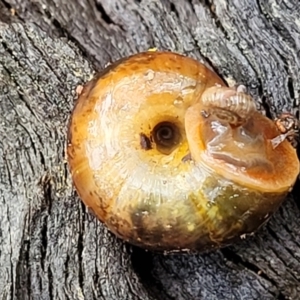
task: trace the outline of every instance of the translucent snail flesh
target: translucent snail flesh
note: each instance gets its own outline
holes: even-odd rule
[[[169,52],[144,52],[121,60],[111,65],[86,85],[80,95],[70,120],[68,135],[68,160],[76,190],[83,201],[112,232],[130,243],[149,249],[162,251],[207,250],[224,246],[244,235],[256,231],[277,209],[293,185],[299,172],[299,162],[294,148],[285,140],[273,147],[272,140],[281,134],[273,122],[258,112],[251,97],[240,91],[229,87],[211,70],[193,59]]]

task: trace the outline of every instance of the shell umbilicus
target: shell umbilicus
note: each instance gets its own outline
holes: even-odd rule
[[[294,183],[299,172],[299,163],[295,149],[285,140],[274,148],[271,141],[280,134],[273,122],[258,112],[250,95],[229,87],[212,71],[193,59],[169,52],[145,52],[120,60],[107,68],[84,87],[71,116],[68,134],[68,161],[76,189],[81,199],[113,233],[131,243],[148,249],[170,251],[196,250],[202,251],[227,245],[240,236],[256,231],[277,209]]]

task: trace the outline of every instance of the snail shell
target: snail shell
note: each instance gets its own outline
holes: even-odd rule
[[[280,134],[273,122],[256,111],[255,104],[250,96],[225,86],[224,82],[212,71],[193,59],[173,53],[161,52],[145,52],[120,60],[107,68],[84,87],[71,116],[68,134],[68,160],[76,190],[83,201],[113,233],[131,243],[148,249],[166,251],[194,250],[202,251],[227,245],[240,236],[256,231],[277,209],[294,183],[299,172],[299,164],[295,149],[285,140],[274,149],[271,140]]]

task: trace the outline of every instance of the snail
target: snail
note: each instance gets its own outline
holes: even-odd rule
[[[234,241],[258,230],[277,209],[293,186],[299,173],[299,162],[295,150],[286,139],[277,140],[281,133],[272,121],[257,111],[254,100],[242,90],[228,87],[216,73],[194,59],[176,53],[156,51],[136,54],[113,63],[85,85],[77,101],[69,122],[67,151],[70,170],[75,187],[81,199],[114,234],[132,244],[149,250],[169,252],[184,251],[207,251],[228,245]]]

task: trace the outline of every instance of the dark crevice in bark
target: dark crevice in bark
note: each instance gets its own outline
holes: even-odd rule
[[[13,53],[6,43],[2,41],[2,44],[5,51],[9,54],[11,58],[15,58],[14,57]],[[9,76],[10,74],[10,78],[12,78],[11,73],[8,69],[5,68],[5,72],[6,70]],[[14,60],[17,62],[18,62],[18,60]]]
[[[50,174],[47,173],[41,180],[40,184],[43,191],[43,195],[44,202],[43,200],[43,205],[41,208],[42,211],[46,211],[47,212],[42,221],[42,227],[40,231],[41,241],[41,265],[44,271],[48,276],[49,296],[50,299],[53,299],[52,290],[53,281],[52,278],[52,274],[51,269],[49,264],[47,268],[46,267],[47,257],[48,235],[48,216],[49,216],[51,212],[52,202],[52,186]],[[42,282],[40,282],[41,288],[42,291]]]
[[[51,178],[49,174],[46,174],[45,176],[40,183],[42,187],[44,198],[43,196],[44,202],[45,200],[44,205],[47,211],[47,214],[43,221],[44,221],[41,230],[41,261],[43,270],[45,270],[45,264],[47,260],[46,258],[48,241],[48,228],[47,224],[48,218],[47,216],[50,214],[51,210],[52,203],[51,186]]]
[[[84,279],[83,264],[82,266],[83,260],[84,241],[83,237],[85,230],[85,219],[86,221],[85,212],[84,214],[85,210],[84,204],[80,201],[80,204],[82,208],[81,211],[81,221],[80,226],[81,224],[81,229],[78,236],[78,245],[77,243],[78,249],[78,262],[79,260],[78,277],[79,285],[82,291],[84,290],[84,283],[85,277]]]
[[[55,300],[53,294],[52,285],[53,287],[53,277],[52,272],[50,266],[50,264],[48,268],[48,272],[49,288],[49,296],[50,300]]]
[[[45,271],[46,256],[47,252],[47,242],[48,244],[47,237],[47,218],[46,218],[42,221],[44,221],[42,225],[41,232],[41,261],[42,269]]]
[[[48,229],[47,222],[47,217],[45,217],[43,221],[43,222],[41,230],[41,259],[42,267],[43,271],[46,271],[45,264],[47,260],[47,256],[46,258],[47,252],[47,247],[48,243],[47,238]]]
[[[220,74],[218,69],[214,66],[213,62],[211,61],[209,57],[205,56],[206,55],[202,52],[201,52],[201,48],[200,51],[202,54],[203,58],[204,57],[206,65],[210,67],[226,84],[226,81],[224,77],[223,78],[222,74]]]
[[[300,209],[300,176],[298,176],[298,179],[295,185],[293,190],[292,191],[293,198],[298,208]],[[297,154],[300,159],[300,144],[298,144],[297,150]]]
[[[290,97],[292,100],[295,99],[295,94],[294,90],[293,81],[291,77],[288,77],[287,84],[288,89],[289,91]],[[288,68],[287,69],[288,71]]]
[[[113,25],[118,27],[122,32],[126,32],[126,31],[123,26],[115,22],[106,12],[103,6],[100,2],[101,1],[95,1],[95,5],[98,11],[101,15],[102,19],[104,20],[107,25]],[[119,10],[118,4],[116,2],[116,9]]]
[[[281,293],[278,295],[277,294],[276,300],[290,300],[290,299],[286,297]]]
[[[40,162],[42,166],[43,166],[45,171],[46,171],[46,163],[45,158],[42,152],[40,150],[39,152],[40,158]]]
[[[171,12],[173,12],[180,21],[180,18],[178,10],[176,8],[175,4],[171,2],[170,4],[170,8]]]
[[[29,254],[30,250],[30,241],[24,241],[25,234],[23,231],[23,236],[21,244],[22,245],[20,249],[18,261],[16,269],[16,295],[17,299],[23,299],[24,295],[26,295],[29,297],[26,299],[31,299],[31,292],[30,285],[31,287],[30,276],[30,266],[29,264],[30,258]]]
[[[266,13],[261,4],[259,0],[255,0],[255,1],[257,5],[258,10],[262,17],[263,16],[264,16],[266,20],[267,20],[270,25],[272,24],[270,16]]]
[[[68,183],[67,180],[68,182],[69,171],[67,161],[65,161],[63,167],[63,182],[66,187]],[[67,155],[65,151],[67,146],[65,144],[65,148],[64,146],[62,150],[62,156],[60,156],[67,159]]]
[[[69,265],[70,257],[67,253],[65,260],[64,265],[65,270],[68,270],[69,269]],[[68,282],[68,274],[69,276],[68,272],[65,272],[64,275],[65,279],[64,277],[65,282]]]
[[[65,37],[69,39],[70,39],[69,33],[67,31],[60,23],[57,19],[51,19],[53,25],[56,29],[57,30],[60,37]]]
[[[111,24],[116,25],[114,22],[106,12],[104,8],[100,2],[99,1],[95,1],[95,5],[103,20],[109,25]]]
[[[9,10],[13,7],[9,4],[9,3],[4,0],[1,1],[5,7]]]
[[[270,105],[269,105],[267,97],[263,94],[262,83],[260,78],[258,77],[257,79],[258,83],[258,87],[257,85],[258,90],[258,94],[261,95],[261,103],[265,112],[265,114],[268,118],[273,119],[273,117],[271,111]]]
[[[155,254],[134,246],[129,246],[132,247],[132,254],[131,259],[133,268],[140,278],[144,286],[150,295],[155,299],[157,295],[160,295],[161,299],[170,300],[175,300],[164,292],[164,287],[156,280],[152,274],[153,267],[153,258]]]

